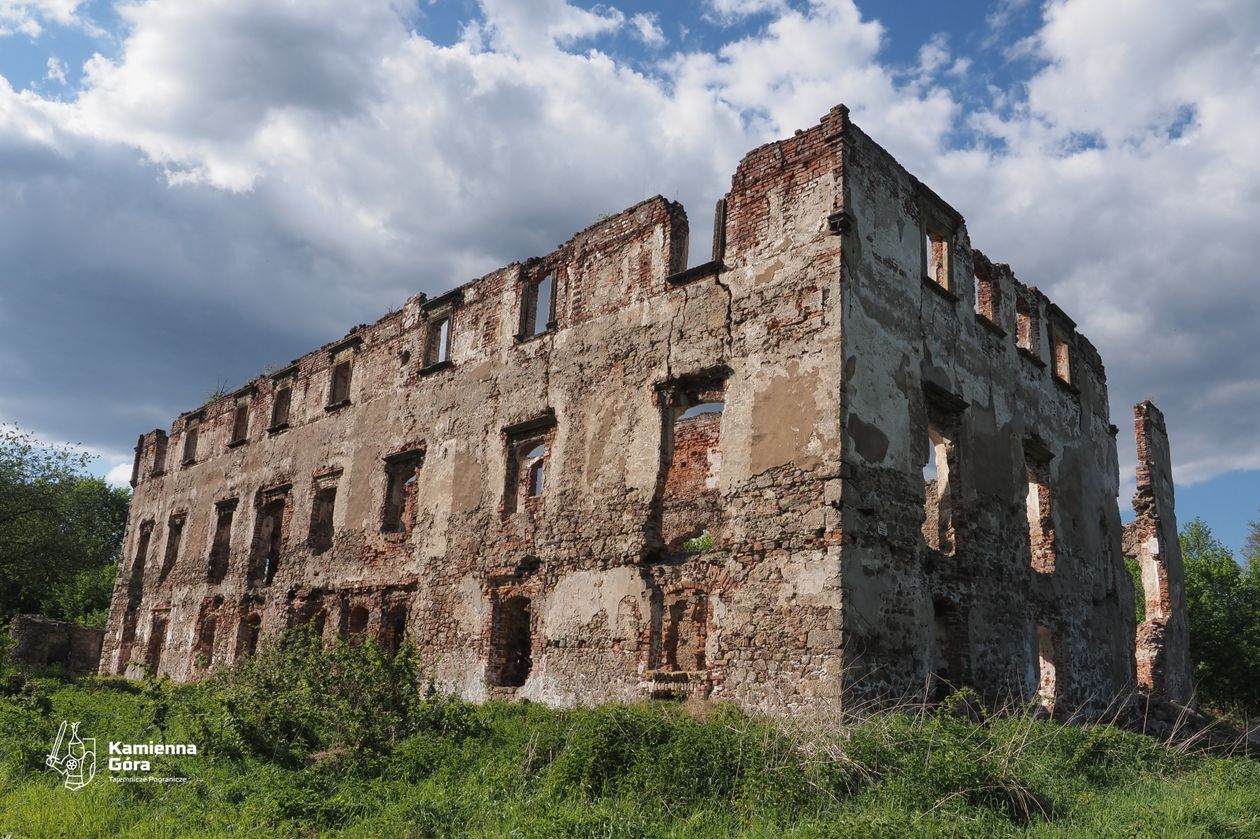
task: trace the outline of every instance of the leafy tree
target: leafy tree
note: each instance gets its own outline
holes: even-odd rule
[[[1260,636],[1260,567],[1254,561],[1245,575],[1228,548],[1212,535],[1210,528],[1197,517],[1182,529],[1180,538],[1185,568],[1185,589],[1191,651],[1200,695],[1209,703],[1256,711],[1260,708]]]
[[[10,425],[0,427],[0,621],[20,612],[39,612],[51,617],[103,624],[116,571],[118,555],[127,518],[130,491],[114,488],[85,472],[92,456],[70,447],[42,444],[31,435]]]
[[[1260,574],[1260,517],[1250,521],[1248,525],[1248,533],[1243,546],[1243,555],[1248,564],[1248,571],[1252,574]]]

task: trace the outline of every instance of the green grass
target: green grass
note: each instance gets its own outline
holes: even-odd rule
[[[1077,728],[1015,714],[975,723],[947,714],[877,714],[849,726],[802,718],[776,722],[724,705],[649,704],[558,711],[527,703],[471,705],[422,691],[409,653],[389,660],[373,648],[299,644],[265,651],[240,671],[192,686],[154,681],[25,679],[10,674],[0,684],[0,836],[329,836],[708,837],[1049,836],[1252,837],[1260,835],[1260,762],[1188,752],[1106,726]],[[82,720],[83,735],[136,741],[197,742],[205,755],[154,759],[159,774],[186,774],[188,784],[114,784],[102,767],[91,786],[68,792],[42,761],[61,719]]]

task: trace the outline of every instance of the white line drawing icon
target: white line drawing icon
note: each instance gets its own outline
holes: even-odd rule
[[[74,791],[86,786],[95,777],[96,761],[96,738],[82,739],[79,734],[80,722],[69,723],[63,719],[52,749],[46,758],[46,765],[63,775],[65,788]],[[67,726],[70,726],[70,740],[65,745],[64,755],[62,752]]]

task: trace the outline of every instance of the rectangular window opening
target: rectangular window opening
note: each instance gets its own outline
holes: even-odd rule
[[[213,663],[217,620],[213,617],[206,617],[199,625],[197,641],[194,647],[194,665],[199,669],[209,669]]]
[[[1034,355],[1038,355],[1038,346],[1040,342],[1040,330],[1038,317],[1033,304],[1021,297],[1016,300],[1017,328],[1016,338],[1018,347]]]
[[[1055,568],[1056,555],[1049,462],[1035,454],[1026,452],[1025,461],[1027,476],[1026,508],[1029,534],[1031,568],[1040,573],[1052,573]]]
[[[308,546],[312,553],[318,555],[324,553],[332,547],[334,539],[334,526],[333,521],[337,492],[336,483],[317,488],[312,499],[311,516],[308,537]]]
[[[146,654],[146,660],[151,674],[158,675],[166,642],[167,626],[167,621],[165,617],[155,617],[151,625]]]
[[[406,637],[407,617],[407,608],[402,605],[395,605],[388,610],[382,623],[381,632],[382,641],[381,647],[391,657],[397,653]]]
[[[237,659],[254,655],[257,650],[261,627],[261,616],[257,613],[251,613],[241,621],[238,631],[236,653]]]
[[[975,288],[976,292],[975,307],[976,313],[992,323],[998,323],[1000,315],[1001,295],[1000,286],[987,273],[978,270],[975,275]]]
[[[524,290],[522,305],[521,338],[529,338],[542,334],[554,326],[554,310],[555,286],[554,275],[549,273],[536,282],[527,283]]]
[[[237,504],[236,498],[216,503],[216,515],[215,528],[209,560],[208,581],[212,583],[218,583],[225,579],[230,563],[231,537],[234,515]]]
[[[1036,637],[1038,660],[1038,682],[1036,694],[1041,704],[1049,711],[1053,712],[1057,685],[1057,644],[1054,636],[1050,629],[1044,626],[1037,626]]]
[[[500,509],[503,516],[511,515],[521,509],[540,511],[544,493],[551,479],[547,472],[550,465],[549,455],[556,422],[554,413],[549,407],[544,413],[530,420],[503,428],[505,460],[503,498]]]
[[[517,596],[496,604],[493,613],[490,652],[487,675],[491,685],[509,687],[519,687],[525,684],[532,669],[532,650],[531,603],[527,597]]]
[[[248,401],[241,401],[236,404],[234,415],[230,445],[234,445],[242,443],[248,439],[249,407]]]
[[[155,477],[164,473],[167,453],[167,438],[165,434],[159,433],[155,441],[154,458],[151,475]]]
[[[430,322],[427,328],[424,366],[428,367],[444,363],[449,361],[451,320],[450,315],[445,315]]]
[[[708,597],[704,591],[698,591],[684,592],[662,599],[659,647],[654,669],[677,672],[696,672],[707,670],[706,649],[708,618]]]
[[[148,520],[141,523],[135,555],[132,565],[130,575],[130,583],[133,589],[142,587],[143,580],[154,524],[153,520]]]
[[[332,367],[329,392],[328,407],[335,407],[349,402],[352,373],[352,362],[350,357],[335,363]]]
[[[1072,384],[1070,350],[1070,345],[1066,338],[1056,330],[1053,335],[1053,349],[1054,375],[1060,380],[1067,384]]]
[[[721,546],[722,526],[726,513],[720,494],[722,463],[721,437],[725,404],[725,370],[715,370],[665,385],[661,390],[662,424],[659,473],[653,503],[654,526],[658,526],[661,547],[673,555],[704,552]]]
[[[285,428],[289,425],[292,393],[292,383],[287,381],[278,385],[274,393],[269,430],[277,430]]]
[[[952,291],[952,285],[950,279],[951,237],[941,230],[931,227],[926,227],[924,237],[925,270],[927,278],[944,289]]]
[[[949,554],[954,553],[955,541],[954,513],[957,489],[956,464],[957,453],[952,434],[946,430],[943,424],[929,423],[926,443],[927,461],[923,468],[925,498],[923,536],[928,545],[934,550]]]
[[[250,567],[250,581],[265,586],[270,585],[279,569],[284,543],[284,530],[287,494],[275,491],[260,495]]]
[[[195,463],[197,459],[198,449],[199,426],[201,421],[200,417],[191,417],[186,422],[184,431],[183,452],[183,464],[190,464]]]
[[[168,531],[165,552],[159,576],[159,583],[165,580],[176,564],[181,545],[183,532],[186,520],[186,514],[180,513],[171,516],[168,522]]]
[[[510,441],[507,484],[505,491],[505,511],[510,513],[520,508],[529,499],[541,499],[545,486],[546,477],[547,443],[543,435]]]
[[[410,532],[415,521],[419,472],[423,461],[423,453],[419,451],[413,451],[391,456],[385,461],[386,487],[382,520],[382,532]]]

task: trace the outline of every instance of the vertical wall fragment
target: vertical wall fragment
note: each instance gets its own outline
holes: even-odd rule
[[[1152,402],[1144,401],[1134,407],[1137,450],[1137,488],[1132,502],[1137,518],[1124,528],[1124,551],[1139,562],[1145,599],[1146,620],[1137,627],[1136,652],[1137,679],[1143,688],[1177,702],[1188,703],[1192,695],[1188,649],[1188,633],[1184,596],[1184,574],[1174,507],[1174,494],[1169,443],[1163,414]]]

